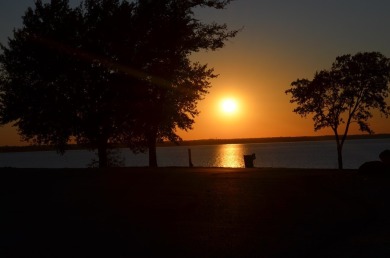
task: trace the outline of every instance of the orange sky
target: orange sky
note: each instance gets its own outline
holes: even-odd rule
[[[354,54],[359,51],[379,51],[390,58],[390,35],[388,27],[390,20],[388,13],[390,9],[390,1],[373,0],[369,1],[343,0],[345,1],[331,0],[327,1],[307,0],[297,2],[289,0],[268,1],[250,0],[235,0],[226,10],[220,11],[200,10],[199,17],[206,21],[226,22],[232,29],[243,28],[242,32],[222,49],[216,52],[198,53],[193,58],[214,68],[219,77],[213,80],[210,92],[198,106],[201,113],[197,118],[193,131],[179,133],[184,140],[201,139],[244,138],[290,136],[303,136],[332,134],[326,130],[314,132],[312,120],[303,118],[292,112],[294,106],[289,103],[290,97],[283,92],[290,87],[291,82],[299,78],[312,78],[315,71],[329,68],[337,56],[345,54]],[[21,145],[15,129],[3,125],[0,129],[0,145]],[[228,116],[220,111],[219,102],[226,97],[237,98],[239,109],[237,114]],[[390,120],[377,116],[369,122],[376,133],[390,133]],[[4,17],[3,12],[11,12],[1,5],[0,17]],[[4,43],[4,36],[5,30],[0,30],[0,39]],[[351,134],[360,133],[353,126]],[[8,33],[16,26],[10,23]],[[23,13],[15,12],[15,16],[20,17]]]
[[[294,105],[289,102],[291,96],[283,93],[297,77],[307,77],[312,78],[315,70],[309,72],[303,67],[293,65],[280,72],[278,60],[271,61],[266,59],[249,60],[251,54],[238,56],[228,54],[229,50],[236,47],[229,44],[224,50],[214,53],[210,53],[200,58],[209,58],[219,65],[214,65],[216,72],[220,74],[219,78],[213,80],[213,86],[209,94],[198,106],[201,112],[192,131],[179,133],[185,140],[196,139],[250,138],[263,137],[296,136],[323,135],[333,133],[328,130],[314,132],[311,118],[302,118],[292,112]],[[238,113],[233,115],[225,115],[220,108],[220,100],[227,97],[234,98],[238,101]],[[377,116],[369,122],[376,133],[390,133],[390,120]],[[352,126],[351,133],[360,133],[356,126]],[[329,60],[329,64],[323,68],[329,67],[333,60]],[[214,62],[208,62],[212,66]]]

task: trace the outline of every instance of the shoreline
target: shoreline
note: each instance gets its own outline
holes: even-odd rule
[[[254,138],[223,139],[211,139],[189,140],[184,140],[178,144],[167,142],[159,143],[157,147],[187,146],[213,145],[226,144],[239,144],[262,143],[275,143],[292,142],[315,141],[330,141],[334,140],[334,135],[325,135],[323,136],[308,136],[286,137],[276,137]],[[23,152],[48,151],[54,151],[56,150],[54,146],[46,145],[26,145],[24,146],[0,146],[0,153]],[[379,134],[369,135],[363,134],[361,135],[350,135],[347,140],[375,139],[390,139],[390,134]],[[88,148],[74,144],[69,144],[65,150],[87,150]],[[113,148],[127,148],[126,146],[122,145],[118,145]]]
[[[120,173],[145,172],[150,172],[159,173],[180,171],[182,173],[245,173],[268,172],[317,172],[330,173],[334,172],[343,173],[358,172],[358,169],[346,168],[341,170],[337,168],[298,168],[276,167],[257,167],[249,168],[239,167],[241,168],[233,167],[196,167],[172,166],[152,168],[147,166],[139,167],[122,167],[100,168],[66,168],[68,167],[60,168],[39,168],[33,167],[29,168],[21,167],[0,167],[0,173],[11,172],[47,172],[51,173],[56,172],[68,172],[72,173],[74,172],[103,173]]]

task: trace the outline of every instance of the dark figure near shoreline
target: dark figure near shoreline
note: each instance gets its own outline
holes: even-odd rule
[[[390,172],[390,150],[383,150],[379,155],[380,161],[369,161],[362,164],[359,168],[359,172]]]
[[[244,155],[244,158],[245,168],[253,168],[254,166],[253,162],[256,158],[256,156],[254,152],[253,154],[249,155]]]

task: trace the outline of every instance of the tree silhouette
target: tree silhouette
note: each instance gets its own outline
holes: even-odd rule
[[[177,142],[181,140],[176,133],[177,128],[187,130],[191,129],[194,122],[194,117],[199,113],[197,109],[197,102],[203,98],[210,86],[209,79],[216,77],[213,70],[204,65],[191,62],[190,55],[201,50],[215,50],[223,47],[225,41],[237,34],[237,30],[229,31],[225,24],[205,24],[195,18],[193,8],[200,7],[223,8],[231,1],[211,1],[141,0],[138,4],[136,15],[137,27],[140,31],[136,34],[141,38],[138,50],[142,55],[140,62],[143,72],[147,74],[140,82],[143,93],[139,100],[141,115],[138,119],[140,127],[138,138],[145,144],[149,151],[149,166],[157,167],[156,145],[158,141],[167,140]]]
[[[73,104],[69,101],[73,96],[72,92],[76,82],[72,80],[78,72],[73,67],[73,56],[68,53],[67,49],[75,46],[75,33],[74,28],[78,28],[78,14],[69,8],[67,1],[54,1],[49,5],[43,5],[41,1],[36,1],[35,10],[29,8],[23,18],[23,28],[15,31],[13,39],[9,39],[9,47],[1,46],[3,52],[0,56],[2,78],[0,86],[1,95],[0,118],[1,124],[13,122],[24,140],[29,140],[41,144],[55,144],[62,152],[73,132],[70,126],[74,120],[74,111]]]
[[[125,115],[122,111],[124,98],[130,94],[131,79],[118,61],[118,56],[123,55],[123,49],[132,49],[131,19],[134,5],[117,0],[89,1],[74,9],[70,8],[67,0],[54,0],[46,4],[36,0],[34,9],[29,8],[23,18],[23,27],[15,31],[13,39],[9,39],[8,47],[2,46],[3,52],[0,57],[2,78],[1,85],[1,95],[0,120],[1,124],[13,122],[24,139],[40,144],[49,144],[57,146],[62,153],[72,136],[78,142],[92,149],[98,149],[99,163],[100,167],[107,167],[107,150],[119,137]]]
[[[79,142],[90,148],[98,149],[99,167],[107,167],[107,151],[114,143],[119,143],[124,129],[124,125],[135,110],[132,104],[135,97],[133,91],[136,79],[133,73],[134,67],[132,51],[136,43],[136,36],[134,32],[133,17],[135,5],[125,1],[113,0],[87,0],[78,10],[81,14],[81,36],[80,43],[83,55],[79,61],[83,74],[81,75],[82,91],[77,94],[80,99],[75,127],[75,135]]]
[[[337,145],[338,163],[339,170],[343,168],[342,149],[352,123],[357,123],[361,132],[374,133],[367,122],[373,115],[372,110],[376,108],[379,112],[387,117],[390,113],[390,108],[386,102],[389,93],[390,67],[390,60],[378,52],[365,52],[352,55],[345,55],[337,57],[330,70],[323,70],[316,73],[313,80],[303,79],[299,79],[291,83],[292,88],[286,90],[286,94],[292,94],[291,103],[296,103],[297,105],[293,112],[305,117],[313,113],[314,129],[316,131],[323,128],[330,127],[334,133]]]
[[[205,24],[195,19],[193,9],[199,7],[224,8],[230,1],[214,0],[210,1],[144,0],[135,1],[105,0],[86,0],[78,7],[70,9],[68,0],[53,0],[45,4],[39,0],[35,2],[35,8],[29,8],[23,17],[23,28],[14,31],[14,37],[8,41],[8,46],[1,46],[0,65],[1,72],[0,91],[0,124],[14,123],[23,139],[34,143],[55,145],[61,153],[71,138],[89,148],[98,150],[99,167],[107,167],[107,150],[115,143],[125,143],[134,150],[149,149],[150,166],[157,166],[156,143],[162,140],[181,141],[180,137],[176,134],[177,127],[186,130],[191,128],[198,113],[197,102],[203,98],[210,86],[209,79],[216,77],[212,68],[190,61],[190,55],[201,50],[215,50],[223,47],[226,40],[235,36],[238,31],[229,31],[225,24]]]
[[[0,93],[0,124],[14,123],[23,139],[37,143],[55,145],[62,153],[67,143],[72,139],[89,148],[98,150],[99,167],[107,167],[107,151],[114,143],[125,143],[135,151],[149,149],[149,166],[157,166],[156,143],[163,140],[178,142],[180,138],[176,133],[177,128],[187,130],[191,128],[198,113],[197,102],[203,98],[210,86],[209,79],[216,77],[212,68],[190,61],[190,55],[201,50],[215,50],[223,47],[226,40],[235,36],[238,31],[229,31],[225,24],[205,24],[194,18],[193,8],[200,7],[223,8],[231,1],[199,1],[153,0],[124,1],[116,0],[87,0],[75,8],[70,8],[68,0],[53,0],[45,4],[39,0],[35,2],[35,8],[29,8],[23,18],[23,27],[14,32],[14,37],[8,41],[8,46],[0,46],[3,52],[0,56],[1,72]]]

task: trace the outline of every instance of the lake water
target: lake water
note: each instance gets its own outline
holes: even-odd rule
[[[192,163],[197,167],[244,167],[243,155],[255,153],[257,158],[254,162],[255,167],[274,167],[297,168],[337,168],[337,157],[335,141],[308,141],[304,142],[263,143],[243,144],[233,144],[190,146],[160,147],[157,149],[158,161],[158,166],[188,166],[188,149],[191,148],[192,158]],[[83,150],[72,150],[67,152],[62,156],[53,151],[8,153],[0,153],[0,167],[39,168],[82,168],[87,167],[96,156],[95,153]],[[378,154],[385,149],[390,149],[390,139],[365,139],[346,141],[343,152],[344,168],[358,168],[363,162],[373,160],[379,160]],[[119,156],[124,160],[124,166],[139,167],[148,165],[148,153],[134,154],[127,149],[118,149]]]

